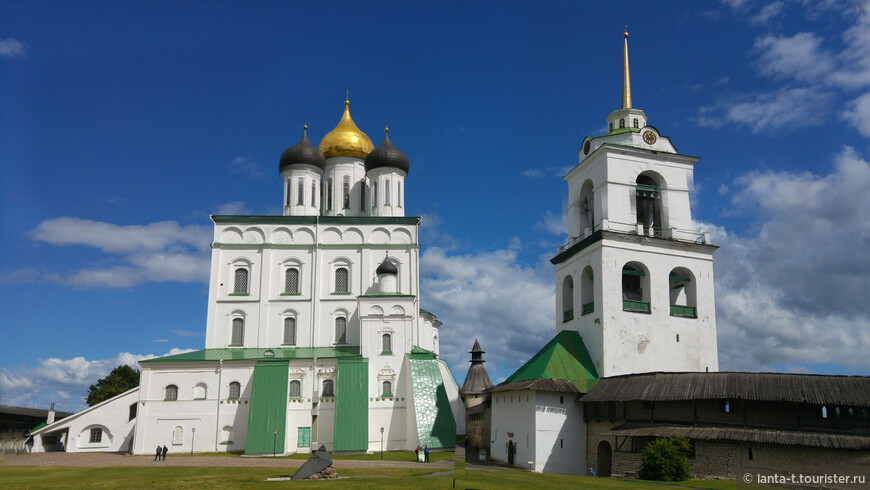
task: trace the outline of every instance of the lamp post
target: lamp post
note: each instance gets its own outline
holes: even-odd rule
[[[195,435],[195,428],[193,428],[191,429],[192,433],[192,437],[191,452],[191,456],[192,456],[194,451]]]
[[[277,429],[276,427],[273,431],[273,458],[277,457],[276,456],[276,451],[277,433]]]
[[[381,461],[383,458],[383,443],[384,427],[382,427],[380,428],[381,438]]]

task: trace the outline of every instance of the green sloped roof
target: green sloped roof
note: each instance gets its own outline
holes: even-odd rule
[[[414,345],[411,351],[408,355],[407,353],[408,358],[413,359],[424,359],[435,358],[437,357],[434,352],[424,349],[421,347]]]
[[[585,345],[578,332],[569,330],[563,330],[558,334],[526,363],[509,377],[504,383],[542,379],[558,379],[572,381],[583,394],[591,389],[599,377]]]
[[[293,359],[334,358],[354,357],[360,355],[359,346],[348,346],[346,347],[307,347],[285,348],[229,348],[207,349],[140,361],[140,363],[173,362],[218,361],[246,360]],[[267,350],[274,352],[274,356],[265,356]]]

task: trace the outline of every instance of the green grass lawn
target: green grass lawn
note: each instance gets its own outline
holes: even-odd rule
[[[265,482],[268,477],[290,477],[296,468],[208,467],[40,467],[0,466],[0,481],[4,488],[253,488],[271,487],[318,488],[329,487],[378,489],[385,488],[453,488],[453,475],[425,476],[434,472],[432,468],[394,469],[344,469],[338,464],[339,476],[361,477],[331,481]],[[650,482],[631,480],[536,474],[524,470],[512,471],[482,471],[468,470],[464,479],[457,481],[456,488],[504,489],[513,488],[535,488],[558,489],[597,488],[630,489],[657,488],[665,489],[669,486]],[[735,489],[735,482],[711,481],[691,481],[678,484],[687,487],[717,489]]]

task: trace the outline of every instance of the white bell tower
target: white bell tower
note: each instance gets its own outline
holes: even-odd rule
[[[657,371],[718,371],[718,363],[713,276],[713,252],[718,248],[710,243],[709,234],[696,232],[691,218],[689,192],[696,157],[679,154],[669,139],[647,124],[646,113],[631,107],[627,38],[627,31],[624,35],[623,107],[607,116],[608,134],[584,138],[579,155],[579,164],[564,177],[569,187],[569,202],[564,214],[568,222],[569,240],[550,261],[556,265],[557,309],[557,330],[576,330],[581,334],[600,376]]]

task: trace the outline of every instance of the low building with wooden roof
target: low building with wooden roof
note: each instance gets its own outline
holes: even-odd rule
[[[693,477],[742,478],[746,474],[866,474],[870,458],[870,377],[771,373],[725,372],[703,373],[694,372],[674,373],[657,372],[602,378],[582,399],[587,430],[587,461],[602,476],[636,476],[640,467],[640,452],[649,441],[658,437],[685,436],[691,440],[693,450],[689,460]]]

